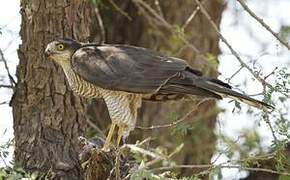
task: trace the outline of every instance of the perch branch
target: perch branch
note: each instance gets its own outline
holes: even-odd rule
[[[263,19],[258,17],[247,5],[244,1],[245,0],[237,0],[241,6],[242,6],[244,10],[250,14],[250,16],[251,16],[257,21],[268,31],[282,44],[289,50],[290,50],[290,48],[289,43],[285,41],[280,38],[278,33],[274,32],[263,20]]]

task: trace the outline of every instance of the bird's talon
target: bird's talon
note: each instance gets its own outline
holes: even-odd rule
[[[89,158],[88,160],[83,162],[84,163],[81,163],[82,168],[85,169],[88,164],[89,164],[90,160]]]

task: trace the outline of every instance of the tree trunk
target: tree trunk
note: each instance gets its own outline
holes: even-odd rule
[[[82,179],[82,171],[78,161],[77,147],[78,149],[77,137],[84,134],[86,126],[85,106],[82,99],[74,95],[68,87],[62,70],[44,57],[44,50],[48,42],[54,40],[56,36],[63,37],[71,37],[85,41],[92,41],[98,29],[97,22],[93,5],[88,1],[84,0],[74,1],[21,0],[21,9],[22,21],[20,34],[22,39],[22,43],[19,48],[18,53],[20,62],[17,68],[17,74],[18,81],[15,93],[12,102],[14,121],[15,147],[15,161],[27,170],[45,172],[50,172],[47,176],[52,179]]]

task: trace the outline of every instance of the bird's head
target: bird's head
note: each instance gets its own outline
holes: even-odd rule
[[[49,43],[46,48],[45,51],[45,56],[48,58],[53,60],[58,63],[61,63],[70,61],[71,57],[75,51],[81,47],[81,44],[75,40],[66,38],[64,39],[58,39]]]

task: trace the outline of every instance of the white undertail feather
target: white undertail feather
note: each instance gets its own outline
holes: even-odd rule
[[[261,109],[267,108],[267,106],[263,105],[258,101],[252,101],[245,99],[244,99],[240,97],[232,96],[219,93],[216,92],[216,94],[217,94],[223,97],[224,98],[229,98],[239,102],[247,104],[247,105],[255,107]]]
[[[205,87],[202,87],[210,91],[219,95],[224,98],[230,98],[239,102],[244,103],[257,108],[262,109],[273,109],[274,107],[263,102],[252,98],[244,94],[242,94],[230,89],[216,83],[210,81],[206,81]]]

